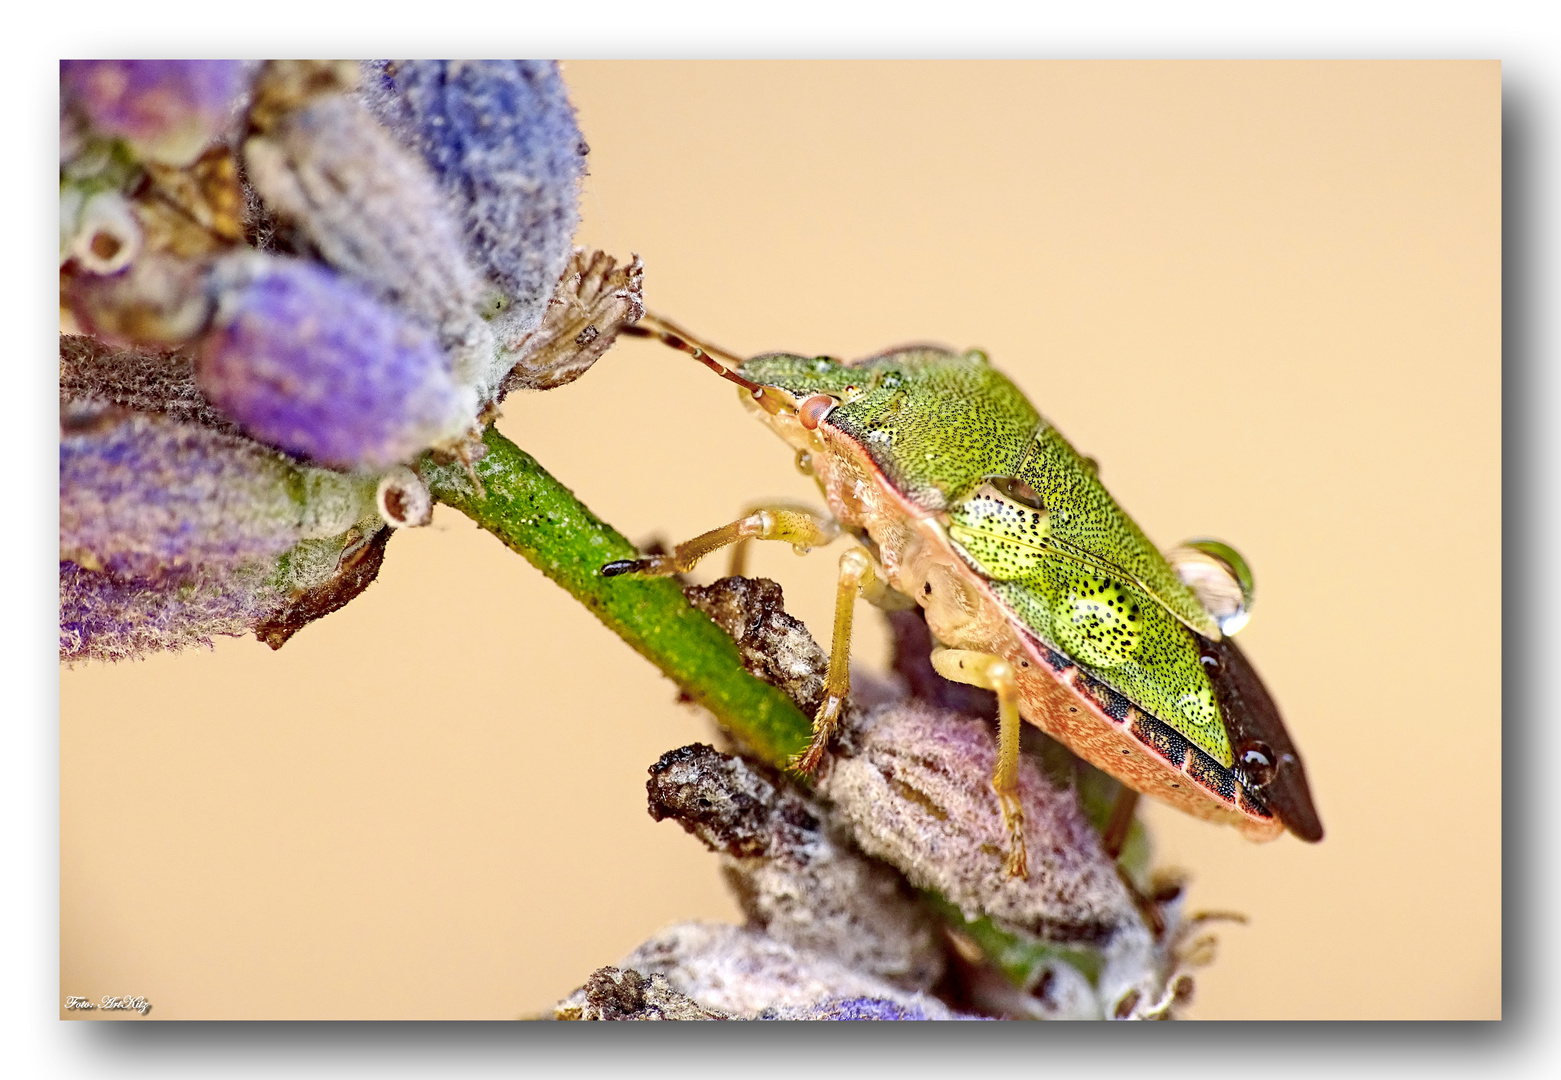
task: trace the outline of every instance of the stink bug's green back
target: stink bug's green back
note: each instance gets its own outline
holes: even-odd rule
[[[1193,541],[1163,556],[1106,491],[1091,460],[1082,456],[982,354],[916,346],[850,362],[775,353],[744,361],[702,345],[664,321],[648,317],[637,331],[685,350],[742,388],[747,406],[798,453],[799,464],[816,477],[833,519],[778,509],[760,511],[681,545],[672,554],[610,564],[603,573],[675,573],[723,545],[750,539],[779,539],[807,549],[846,531],[858,542],[842,558],[826,703],[816,718],[813,744],[797,764],[809,771],[823,755],[849,687],[849,646],[854,599],[920,603],[937,645],[932,662],[945,677],[996,690],[1000,714],[1000,757],[993,781],[1011,836],[1010,873],[1025,873],[1024,834],[1016,793],[1020,718],[1027,719],[1130,787],[1202,818],[1230,823],[1254,841],[1272,839],[1286,828],[1308,842],[1323,836],[1299,758],[1267,690],[1231,635],[1244,624],[1252,595],[1251,573],[1234,549],[1215,541]]]

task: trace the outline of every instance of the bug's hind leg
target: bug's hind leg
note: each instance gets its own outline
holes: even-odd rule
[[[940,648],[933,651],[931,658],[934,667],[945,679],[995,691],[998,697],[999,715],[999,741],[997,762],[991,779],[1010,840],[1004,867],[1010,877],[1027,878],[1027,857],[1024,833],[1024,815],[1019,797],[1018,774],[1019,753],[1022,719],[1018,710],[1018,687],[1013,667],[1004,659],[993,654],[966,650]]]
[[[760,508],[729,524],[702,534],[680,544],[669,554],[614,561],[603,566],[599,573],[608,577],[630,574],[666,576],[690,571],[704,556],[732,544],[751,539],[784,541],[801,550],[828,544],[839,535],[839,525],[831,519],[788,508]]]
[[[865,589],[869,589],[876,581],[871,557],[861,547],[854,547],[841,555],[831,650],[825,681],[826,695],[814,718],[813,737],[807,750],[793,761],[793,767],[806,775],[817,768],[836,728],[850,691],[849,660],[855,600]]]

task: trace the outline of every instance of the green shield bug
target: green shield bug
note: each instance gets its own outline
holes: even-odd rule
[[[933,664],[946,678],[995,690],[999,705],[999,759],[992,781],[1010,834],[1009,873],[1026,873],[1023,824],[1016,794],[1021,717],[1031,722],[1128,786],[1203,819],[1231,824],[1250,840],[1271,840],[1286,829],[1313,843],[1323,836],[1300,759],[1269,693],[1231,636],[1247,621],[1253,577],[1238,553],[1218,541],[1193,540],[1163,555],[1101,485],[1093,461],[1082,456],[981,353],[912,346],[853,362],[777,353],[746,360],[702,344],[670,323],[649,316],[631,330],[685,351],[740,387],[747,406],[798,453],[798,464],[817,479],[832,519],[781,508],[760,510],[659,555],[607,564],[602,574],[685,572],[712,550],[753,539],[784,540],[804,549],[828,543],[845,530],[858,542],[842,556],[825,703],[815,718],[813,742],[796,764],[809,772],[820,763],[848,692],[852,613],[857,595],[885,605],[920,603],[935,641]]]

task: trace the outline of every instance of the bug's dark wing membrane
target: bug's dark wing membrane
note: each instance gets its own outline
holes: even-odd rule
[[[1200,641],[1236,761],[1236,770],[1241,774],[1243,749],[1256,747],[1272,761],[1272,774],[1265,783],[1247,783],[1247,787],[1300,839],[1317,843],[1325,835],[1308,787],[1303,765],[1272,699],[1249,660],[1229,636],[1218,642]]]

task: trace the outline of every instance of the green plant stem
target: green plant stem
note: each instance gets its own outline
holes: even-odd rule
[[[420,470],[437,500],[461,511],[560,585],[759,756],[779,766],[807,746],[812,724],[786,695],[745,671],[733,639],[685,599],[676,581],[666,578],[602,577],[598,569],[607,562],[638,555],[636,547],[596,516],[533,458],[490,426],[483,436],[489,453],[475,467],[485,492],[479,496],[463,466],[422,463]]]
[[[993,965],[1016,986],[1026,991],[1033,987],[1048,963],[1065,962],[1080,971],[1092,985],[1097,985],[1103,960],[1098,950],[1083,946],[1068,946],[1053,944],[1000,928],[987,915],[971,920],[966,918],[958,907],[937,893],[924,890],[921,894],[924,902],[951,926],[965,933],[986,955]]]

